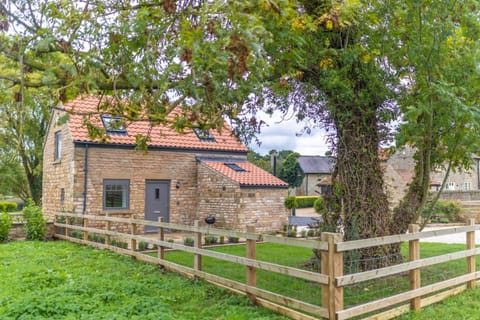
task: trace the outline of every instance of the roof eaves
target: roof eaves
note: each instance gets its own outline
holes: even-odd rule
[[[240,183],[240,188],[247,189],[245,188],[249,188],[268,189],[288,189],[288,184],[282,185],[276,185],[258,184],[244,184]]]
[[[147,150],[161,150],[168,151],[191,152],[213,152],[221,154],[225,154],[246,155],[248,151],[225,149],[207,149],[193,148],[171,147],[161,146],[149,145]],[[129,149],[134,148],[137,146],[134,144],[106,143],[81,140],[76,140],[73,142],[77,145],[83,145],[87,144],[91,146],[95,146],[103,148],[118,148],[123,149],[127,148]]]

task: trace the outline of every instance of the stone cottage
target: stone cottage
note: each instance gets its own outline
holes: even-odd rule
[[[298,162],[304,175],[304,178],[301,185],[296,190],[297,195],[312,195],[317,196],[323,194],[331,184],[331,177],[335,164],[335,158],[327,156],[299,156]]]
[[[191,130],[182,135],[163,125],[152,126],[149,121],[139,121],[118,125],[118,119],[101,111],[102,101],[93,95],[77,98],[54,110],[48,129],[44,145],[43,166],[43,213],[51,219],[56,211],[64,210],[82,214],[130,217],[134,215],[156,221],[162,216],[165,221],[191,225],[195,219],[203,220],[212,214],[216,219],[215,226],[243,230],[247,224],[255,224],[259,231],[279,230],[287,223],[288,213],[283,205],[287,192],[287,184],[245,160],[248,149],[234,136],[228,124],[221,132],[203,132]],[[107,132],[105,139],[90,139],[87,128],[87,122]],[[137,135],[149,136],[148,152],[135,150]],[[58,121],[68,112],[68,121]]]

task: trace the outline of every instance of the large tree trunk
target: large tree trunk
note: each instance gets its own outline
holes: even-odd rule
[[[428,192],[430,184],[431,160],[431,151],[427,149],[425,150],[419,150],[416,152],[415,173],[413,180],[410,184],[406,194],[398,206],[394,209],[391,230],[392,234],[404,234],[408,229],[408,225],[417,221],[420,217],[420,215],[424,208],[428,198]]]
[[[337,153],[336,166],[333,181],[332,194],[325,199],[330,212],[326,221],[331,231],[334,227],[340,212],[345,241],[385,236],[391,234],[391,213],[388,208],[388,200],[383,184],[383,175],[378,155],[379,145],[379,129],[376,114],[377,106],[350,106],[342,110],[338,110],[338,116],[335,120],[337,131]],[[390,246],[382,246],[347,252],[345,256],[345,266],[349,273],[388,265],[401,259],[398,248]],[[349,119],[344,118],[348,115]]]

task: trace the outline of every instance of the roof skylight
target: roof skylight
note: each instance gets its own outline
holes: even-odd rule
[[[113,117],[109,115],[102,115],[101,117],[104,127],[106,130],[107,134],[109,133],[126,135],[127,133],[126,129],[122,121],[121,117]]]
[[[245,172],[247,171],[243,168],[234,163],[224,163],[224,165],[237,172]]]
[[[199,139],[200,141],[211,142],[215,142],[215,139],[209,130],[205,130],[198,128],[194,128],[193,130]]]

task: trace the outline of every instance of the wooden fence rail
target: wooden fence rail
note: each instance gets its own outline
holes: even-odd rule
[[[480,227],[470,220],[467,226],[418,233],[418,226],[411,225],[408,234],[344,242],[340,233],[322,233],[321,241],[294,239],[256,233],[254,226],[247,226],[247,233],[199,226],[198,221],[192,226],[153,221],[130,218],[122,218],[97,215],[82,215],[62,212],[56,214],[55,226],[63,229],[63,233],[56,233],[57,238],[105,249],[132,256],[139,260],[157,264],[186,276],[201,278],[220,286],[246,295],[257,304],[267,307],[295,319],[347,319],[377,312],[365,319],[390,319],[409,310],[417,310],[425,306],[439,301],[448,296],[475,286],[480,275],[475,268],[475,256],[480,254],[480,248],[475,248],[475,233]],[[396,265],[347,275],[343,275],[343,253],[348,251],[409,241],[409,261]],[[319,250],[321,254],[321,273],[301,269],[260,260],[256,256],[256,241],[261,241]],[[387,277],[405,272],[409,273],[410,289],[406,292],[345,308],[344,303],[344,288],[374,279]],[[263,289],[257,287],[257,270],[264,270],[307,281],[321,286],[321,299],[317,305]],[[466,233],[466,246],[465,250],[428,258],[421,259],[419,242],[421,239],[457,233]],[[426,267],[459,259],[466,259],[467,265],[465,274],[424,286],[421,283],[421,270]],[[244,257],[213,251],[202,247],[202,237],[206,234],[241,238],[246,240],[246,253]],[[202,268],[202,257],[208,257],[244,266],[247,280],[243,283],[205,272]],[[179,250],[194,254],[193,269],[165,260],[165,249]],[[165,241],[165,229],[194,233],[194,247]],[[137,251],[137,245],[142,242],[158,246],[157,258]],[[158,227],[158,237],[154,238],[139,234],[139,225]],[[122,238],[129,241],[129,248],[119,248],[112,245],[112,237]],[[129,232],[112,231],[112,223],[120,223],[128,226]],[[89,234],[105,235],[105,244],[89,240]],[[93,221],[104,221],[103,229],[88,226]],[[81,239],[69,236],[72,230],[84,233]],[[76,225],[71,222],[79,218],[83,225]],[[59,222],[58,217],[63,217],[64,222]]]

